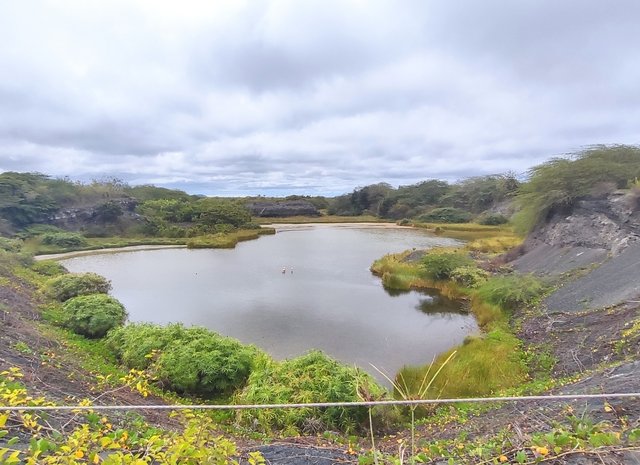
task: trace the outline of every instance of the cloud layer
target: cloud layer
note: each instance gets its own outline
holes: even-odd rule
[[[313,193],[336,194],[380,180],[403,185],[430,178],[455,179],[510,170],[521,173],[536,163],[595,143],[640,143],[640,51],[636,42],[640,3],[631,0],[604,3],[595,0],[449,1],[441,0],[366,1],[304,0],[185,2],[51,0],[34,2],[2,2],[0,12],[0,170],[34,171],[86,180],[111,175],[133,183],[153,183],[213,195]]]

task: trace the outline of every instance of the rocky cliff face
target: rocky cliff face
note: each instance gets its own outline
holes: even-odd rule
[[[143,218],[135,212],[137,200],[129,198],[120,198],[118,199],[113,199],[97,204],[71,208],[61,209],[49,218],[49,223],[62,229],[74,231],[89,230],[115,224],[126,225],[143,222]]]
[[[640,238],[640,210],[638,206],[639,197],[634,193],[625,194],[618,192],[603,198],[584,199],[577,202],[570,215],[556,215],[544,226],[533,233],[527,241],[531,244],[543,243],[558,247],[582,247],[594,249],[605,249],[613,255],[618,255],[631,244],[637,243]]]
[[[590,198],[579,201],[568,215],[556,215],[528,237],[523,246],[523,254],[511,263],[517,271],[556,276],[568,273],[574,276],[547,298],[545,304],[550,311],[572,312],[600,308],[637,300],[640,295],[640,201],[640,192],[627,193],[618,192],[598,198]]]

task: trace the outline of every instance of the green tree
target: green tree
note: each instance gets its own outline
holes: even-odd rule
[[[24,173],[6,172],[0,174],[0,216],[6,219],[16,227],[23,227],[34,223],[43,222],[59,208],[56,202],[47,192],[46,183],[48,179],[46,175],[35,173]]]
[[[196,215],[195,220],[196,223],[203,226],[228,225],[235,227],[240,227],[251,222],[251,215],[247,209],[243,204],[234,201],[211,198],[205,198],[197,201],[194,207]]]

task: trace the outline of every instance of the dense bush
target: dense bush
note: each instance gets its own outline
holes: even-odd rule
[[[462,266],[454,269],[450,274],[451,280],[465,287],[474,288],[487,280],[489,276],[489,273],[475,266]]]
[[[314,351],[297,358],[280,362],[266,361],[262,367],[256,368],[249,378],[248,384],[236,399],[237,403],[257,404],[361,401],[358,390],[367,391],[374,397],[380,397],[383,391],[370,376],[360,370],[343,365],[318,351]],[[323,430],[327,429],[352,430],[363,423],[367,415],[367,408],[341,408],[334,407],[323,409],[281,409],[249,411],[238,412],[240,420],[249,423],[255,418],[263,428],[283,428],[294,426],[300,429],[308,428],[309,423],[320,422]]]
[[[428,278],[436,280],[444,280],[451,279],[453,271],[457,268],[473,265],[473,260],[463,253],[454,251],[439,251],[435,250],[424,256],[422,260],[422,266],[425,274]]]
[[[6,238],[4,237],[0,237],[0,249],[9,252],[19,252],[22,246],[22,242],[18,240]]]
[[[160,351],[175,341],[187,342],[199,337],[203,337],[208,331],[203,328],[186,328],[180,324],[172,324],[165,326],[160,326],[148,323],[134,323],[112,330],[106,339],[107,345],[121,362],[128,367],[141,370],[149,367],[151,363],[156,360],[148,356],[154,351]]]
[[[155,373],[164,386],[175,391],[189,394],[214,395],[225,393],[244,385],[252,367],[252,360],[259,352],[251,346],[245,346],[233,339],[221,336],[204,328],[196,327],[186,328],[180,324],[172,324],[165,327],[149,324],[133,324],[113,330],[108,336],[107,343],[119,360],[130,368],[143,369],[148,368]]]
[[[55,232],[53,233],[47,233],[43,235],[41,240],[43,245],[49,245],[64,248],[87,246],[87,241],[85,237],[81,235],[76,233],[60,232]]]
[[[107,294],[111,289],[111,283],[103,277],[94,273],[71,273],[55,277],[46,282],[45,289],[45,293],[51,297],[63,302],[77,296],[93,294]]]
[[[508,223],[508,218],[501,214],[493,213],[485,213],[487,214],[480,215],[477,219],[477,223],[484,225],[500,225]]]
[[[431,223],[467,223],[472,219],[472,215],[468,212],[457,208],[449,207],[443,207],[441,208],[436,208],[425,214],[421,215],[417,218],[417,221]]]
[[[35,262],[31,265],[31,269],[42,275],[51,277],[56,276],[68,273],[65,267],[59,263],[53,260],[43,260]]]
[[[252,347],[243,345],[235,339],[222,336],[209,331],[206,335],[192,340],[188,342],[178,341],[172,343],[165,348],[158,358],[154,368],[156,375],[164,385],[176,392],[209,396],[229,393],[245,384],[252,368],[252,361],[257,351]]]
[[[525,275],[515,274],[513,275],[492,277],[486,282],[478,288],[478,295],[485,301],[502,307],[506,309],[514,309],[519,306],[527,306],[533,304],[536,300],[544,292],[545,287],[539,279],[532,275]]]
[[[72,298],[66,301],[63,305],[64,318],[61,324],[78,334],[92,338],[98,338],[102,337],[111,329],[124,323],[126,319],[127,315],[125,308],[119,301],[114,298],[104,294],[95,294],[91,295],[84,295]]]

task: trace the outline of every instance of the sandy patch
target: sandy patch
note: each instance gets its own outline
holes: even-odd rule
[[[127,252],[146,250],[182,248],[186,248],[186,245],[139,245],[135,246],[128,246],[124,247],[77,251],[63,253],[38,255],[33,258],[38,261],[43,260],[52,259],[56,260],[88,255],[112,253]]]

